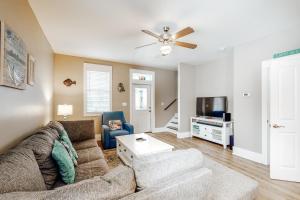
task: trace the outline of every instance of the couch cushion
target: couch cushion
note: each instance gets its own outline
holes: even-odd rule
[[[40,129],[36,132],[36,133],[25,140],[19,145],[21,145],[32,150],[33,151],[39,167],[44,179],[47,189],[51,189],[56,181],[58,176],[58,169],[56,164],[54,160],[51,155],[54,142],[55,139],[58,139],[59,135],[57,131],[56,130],[49,127],[44,127]]]
[[[0,194],[4,193],[18,191],[37,191],[46,190],[46,186],[33,152],[32,150],[21,147],[16,148],[11,150],[7,153],[0,156]]]
[[[81,120],[77,121],[60,121],[60,123],[61,123],[68,134],[69,137],[72,142],[78,142],[89,139],[94,139],[95,137],[95,131],[94,124],[94,120]]]
[[[78,150],[90,148],[94,147],[98,147],[97,143],[95,139],[89,139],[87,140],[82,141],[78,142],[75,142],[74,141],[73,146],[78,152]]]
[[[100,159],[103,159],[104,157],[103,153],[102,152],[99,147],[91,147],[93,148],[81,149],[83,150],[78,150],[78,155],[79,157],[77,161],[78,164],[86,163],[92,161]]]
[[[66,130],[64,128],[63,126],[60,122],[56,121],[50,121],[47,126],[51,128],[56,130],[59,134],[63,134],[61,133]]]
[[[75,182],[76,182],[94,177],[95,176],[101,176],[105,174],[109,171],[109,168],[105,160],[103,159],[100,159],[81,164],[76,167],[76,175]]]
[[[212,170],[212,181],[211,190],[209,191],[209,195],[208,199],[228,200],[235,199],[244,199],[242,200],[251,199],[255,199],[258,191],[258,183],[254,180],[248,177],[221,164],[205,156],[204,162],[204,166]]]
[[[120,199],[133,193],[134,193],[135,189],[134,172],[129,168],[124,166],[120,166],[113,169],[108,173],[104,176],[100,177],[100,176],[87,180],[82,181],[77,183],[68,185],[52,190],[45,191],[39,192],[27,192],[8,193],[1,196],[0,195],[0,199],[7,199],[11,200],[24,199],[29,200],[33,199],[38,200],[64,200],[62,199],[71,200],[97,200]]]
[[[110,137],[115,138],[116,136],[127,135],[130,133],[126,130],[122,129],[123,130],[114,130],[110,131]]]
[[[169,177],[173,177],[186,171],[194,169],[201,168],[203,164],[203,156],[201,152],[195,149],[189,149],[185,150],[179,150],[175,151],[151,155],[136,159],[133,160],[133,168],[135,172],[138,187],[142,189],[152,186]]]

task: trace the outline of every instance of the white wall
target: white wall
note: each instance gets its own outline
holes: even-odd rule
[[[180,137],[178,138],[189,136],[188,132],[190,132],[190,117],[194,116],[196,112],[196,107],[195,88],[196,90],[195,83],[195,70],[196,72],[195,66],[190,65],[181,63],[178,66],[178,118],[179,122],[178,133],[177,137]]]
[[[300,48],[300,27],[296,27],[283,30],[278,32],[250,42],[239,45],[233,48],[232,54],[218,59],[214,61],[196,67],[195,71],[196,79],[195,96],[217,96],[224,95],[229,97],[229,112],[233,112],[234,124],[235,146],[248,152],[253,152],[253,155],[260,155],[262,152],[262,134],[261,129],[262,125],[261,112],[261,66],[263,61],[271,59],[273,54],[295,49]],[[188,85],[181,84],[180,87],[183,87],[182,96],[186,95],[192,98],[191,91],[187,91]],[[191,116],[181,115],[187,119],[180,119],[184,123],[182,129],[186,131],[186,121]],[[189,102],[181,102],[180,106],[185,103],[194,105],[189,109],[194,109],[195,102]],[[252,95],[248,97],[243,97],[242,92],[246,92]],[[192,76],[189,84],[194,80]],[[192,71],[188,71],[189,75],[191,76]],[[185,75],[179,75],[180,78]]]
[[[196,87],[196,97],[201,97],[224,96],[228,96],[228,112],[233,113],[233,58],[232,51],[229,52],[225,54],[228,54],[223,56],[219,59],[202,65],[196,67],[195,79]]]
[[[261,67],[262,61],[270,59],[274,53],[282,52],[293,49],[300,48],[300,27],[293,28],[270,35],[255,41],[250,42],[246,44],[240,45],[234,48],[234,107],[235,133],[235,146],[254,152],[260,153],[262,152],[261,111]],[[241,92],[251,92],[251,97],[243,97]]]

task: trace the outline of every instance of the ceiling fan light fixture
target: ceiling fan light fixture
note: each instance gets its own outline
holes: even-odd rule
[[[165,56],[171,53],[172,49],[173,48],[169,45],[163,45],[160,47],[160,51],[163,56]]]

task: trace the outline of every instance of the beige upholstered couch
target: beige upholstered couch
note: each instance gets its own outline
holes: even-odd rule
[[[76,168],[76,176],[74,184],[66,185],[60,180],[57,167],[51,156],[51,151],[54,140],[58,138],[58,132],[52,128],[48,127],[42,128],[5,154],[0,155],[0,200],[5,199],[36,199],[40,200],[45,199],[76,199],[93,199],[102,200],[116,199],[131,200],[135,199],[150,200],[161,200],[186,199],[190,200],[207,199],[254,199],[257,186],[256,182],[240,174],[222,166],[210,160],[204,160],[204,166],[199,167],[199,162],[195,160],[195,167],[187,167],[183,170],[174,173],[164,174],[163,178],[153,181],[151,176],[144,178],[145,174],[150,173],[155,174],[156,168],[161,170],[161,174],[165,172],[164,167],[157,164],[157,160],[166,159],[163,165],[170,167],[168,157],[177,158],[170,154],[157,155],[154,159],[150,157],[143,160],[137,160],[134,169],[123,166],[119,166],[113,169],[109,170],[101,150],[97,145],[95,138],[93,121],[68,121],[62,123],[70,138],[79,156],[78,165]],[[137,192],[137,185],[140,182],[148,183],[148,185]],[[143,170],[145,163],[149,163],[147,168],[147,172]],[[181,166],[175,164],[175,168]]]

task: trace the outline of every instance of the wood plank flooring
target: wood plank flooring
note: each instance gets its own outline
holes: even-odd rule
[[[269,178],[269,167],[264,165],[241,158],[237,156],[232,155],[232,151],[228,149],[224,150],[222,146],[206,141],[196,138],[177,139],[175,135],[171,133],[154,133],[150,135],[162,141],[163,141],[172,145],[177,149],[195,148],[200,150],[203,154],[220,163],[230,168],[254,179],[259,182],[259,193],[257,199],[262,200],[260,199],[266,200],[270,199],[275,200],[279,200],[300,199],[300,183],[288,182],[283,181],[273,180]]]

